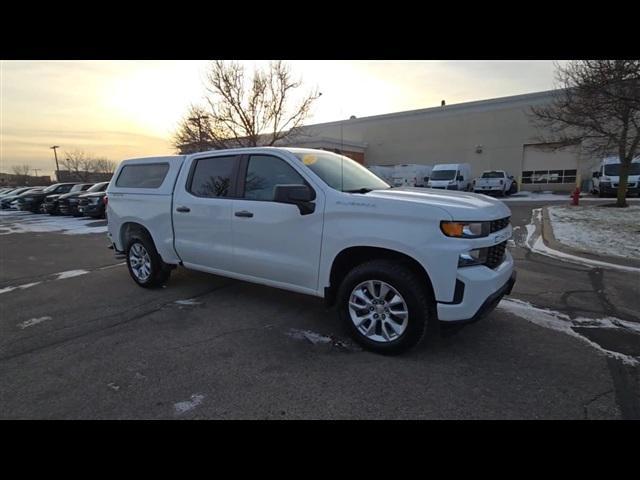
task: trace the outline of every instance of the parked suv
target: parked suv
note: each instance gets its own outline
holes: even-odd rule
[[[54,184],[40,191],[31,191],[26,194],[21,195],[18,199],[18,208],[21,210],[26,210],[31,211],[34,213],[38,213],[47,196],[52,195],[61,194],[69,192],[76,183],[60,183]]]
[[[22,188],[17,188],[0,197],[0,209],[6,209],[11,208],[11,204],[18,199],[19,196],[28,191],[38,189],[43,189],[46,187],[20,187]]]
[[[84,215],[95,218],[105,218],[106,200],[106,190],[110,182],[102,182],[95,185],[85,193],[77,197],[77,216]]]
[[[94,184],[90,183],[77,183],[70,189],[68,193],[48,195],[42,205],[42,212],[54,215],[62,214],[60,207],[63,204],[67,204],[68,198],[73,197],[89,189]]]
[[[505,246],[512,233],[509,208],[501,201],[483,195],[410,187],[394,188],[351,159],[327,151],[291,148],[250,148],[197,153],[192,155],[125,160],[120,165],[107,190],[108,235],[117,253],[125,254],[131,278],[141,287],[158,287],[166,283],[173,268],[180,266],[324,298],[329,305],[334,305],[355,340],[366,348],[383,353],[399,353],[417,344],[439,321],[448,324],[474,321],[491,311],[505,294],[509,294],[515,281],[513,260]]]

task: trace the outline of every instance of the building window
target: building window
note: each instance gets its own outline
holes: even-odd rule
[[[570,184],[575,183],[576,180],[577,170],[574,169],[570,170],[547,170],[527,171],[523,171],[521,180],[522,184]]]

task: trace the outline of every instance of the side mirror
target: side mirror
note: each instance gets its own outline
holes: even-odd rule
[[[593,178],[598,178],[599,176],[599,172],[593,172]]]
[[[297,205],[302,215],[313,213],[315,210],[315,204],[311,202],[316,199],[316,193],[309,185],[284,184],[282,185],[276,185],[274,191],[274,202],[281,203],[292,204]]]
[[[464,181],[464,177],[462,175],[458,175],[457,177],[457,181]]]

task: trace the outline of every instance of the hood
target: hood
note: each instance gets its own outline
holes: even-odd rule
[[[402,187],[385,190],[375,190],[364,195],[368,198],[376,198],[394,201],[415,203],[438,207],[448,212],[454,220],[465,221],[483,220],[483,221],[500,219],[511,215],[510,209],[501,201],[485,195],[457,191],[439,190],[424,188]]]
[[[78,196],[85,192],[82,191],[78,191],[80,192],[72,192],[64,194],[59,195],[58,199],[61,200],[70,198]]]

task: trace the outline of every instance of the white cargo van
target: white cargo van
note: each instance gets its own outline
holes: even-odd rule
[[[190,155],[125,160],[120,164],[107,191],[108,236],[117,253],[126,256],[129,273],[136,284],[147,288],[163,286],[177,265],[192,269],[323,298],[333,306],[355,340],[366,348],[383,353],[399,353],[418,343],[439,322],[446,324],[475,321],[493,310],[503,296],[510,293],[515,281],[514,260],[505,245],[512,234],[509,208],[501,201],[482,195],[407,187],[393,188],[352,159],[326,151],[290,148],[249,148],[203,152]],[[214,306],[211,321],[216,321]]]
[[[592,179],[593,184],[592,193],[599,195],[599,197],[603,197],[607,195],[617,196],[621,164],[618,156],[611,156],[603,159],[600,163],[597,170],[593,172]],[[640,196],[640,157],[636,157],[632,162],[629,172],[627,187],[627,196],[635,194]]]
[[[471,191],[471,166],[467,163],[455,163],[453,164],[439,164],[434,166],[432,170],[430,179],[428,183],[428,187],[433,188],[450,190]]]
[[[393,179],[392,184],[396,187],[406,186],[413,187],[426,187],[430,177],[432,169],[432,167],[428,165],[414,164],[401,164],[395,166],[392,179]]]

